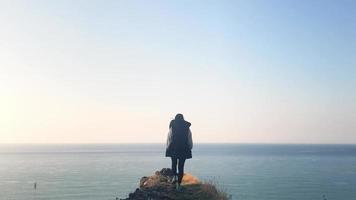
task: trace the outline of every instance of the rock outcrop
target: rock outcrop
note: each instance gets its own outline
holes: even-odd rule
[[[154,175],[147,177],[142,177],[140,181],[139,186],[134,192],[129,194],[129,197],[122,200],[188,200],[224,200],[228,199],[226,194],[218,190],[214,185],[207,183],[202,183],[195,177],[189,173],[185,173],[182,182],[182,188],[178,192],[175,188],[176,183],[172,182],[173,176],[172,169],[164,168],[160,171],[156,171]]]

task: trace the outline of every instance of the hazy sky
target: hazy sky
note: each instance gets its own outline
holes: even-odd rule
[[[188,121],[192,122],[193,141],[198,142],[307,143],[356,143],[356,1],[301,0],[259,1],[131,1],[10,1],[0,2],[0,143],[82,143],[165,142],[169,122],[177,112],[183,113]]]

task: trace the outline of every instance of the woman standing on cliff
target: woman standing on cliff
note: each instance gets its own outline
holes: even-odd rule
[[[192,158],[192,154],[191,150],[193,146],[192,138],[192,134],[190,130],[191,123],[184,120],[183,114],[177,114],[174,120],[171,121],[169,125],[169,131],[167,140],[166,157],[171,157],[172,163],[172,170],[174,174],[174,178],[175,180],[177,175],[178,175],[178,181],[177,190],[179,190],[182,180],[184,173],[184,168],[185,160]],[[178,166],[178,174],[177,174],[177,164]]]

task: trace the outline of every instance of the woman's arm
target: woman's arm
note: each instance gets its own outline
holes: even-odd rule
[[[191,150],[193,147],[192,133],[190,129],[188,131],[188,144]]]
[[[167,150],[169,146],[170,146],[172,142],[172,128],[170,128],[168,134],[167,139],[166,146]]]

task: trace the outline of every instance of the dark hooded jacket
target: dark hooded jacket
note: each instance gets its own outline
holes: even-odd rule
[[[166,157],[173,157],[177,158],[186,159],[192,158],[192,151],[191,153],[192,144],[189,144],[189,139],[190,129],[191,123],[184,120],[172,120],[170,123],[169,127],[172,131],[170,137],[167,139],[171,141],[167,142]]]

